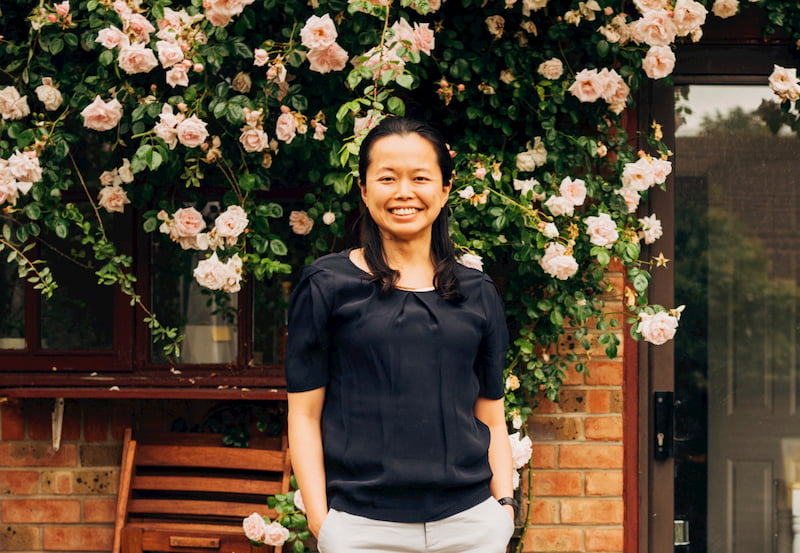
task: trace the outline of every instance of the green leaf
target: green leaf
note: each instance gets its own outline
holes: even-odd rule
[[[389,112],[399,116],[405,116],[405,104],[401,98],[395,97],[390,97],[387,102]]]
[[[397,76],[395,80],[398,85],[409,90],[412,89],[414,83],[414,79],[412,75],[404,73]]]
[[[256,177],[250,173],[246,173],[241,175],[239,179],[239,186],[243,192],[248,192],[252,191],[257,188],[257,184]]]
[[[41,215],[41,209],[38,203],[31,203],[26,206],[25,211],[27,217],[33,220],[39,219]]]
[[[107,66],[114,62],[114,54],[112,50],[105,49],[99,56],[99,61],[102,65]]]
[[[278,239],[274,239],[270,241],[270,249],[275,255],[282,256],[286,255],[288,253],[288,249],[284,242]]]

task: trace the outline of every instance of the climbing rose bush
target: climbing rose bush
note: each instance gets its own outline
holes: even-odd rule
[[[671,78],[676,42],[699,41],[708,18],[732,16],[746,4],[735,0],[589,0],[505,0],[307,0],[90,0],[32,3],[7,0],[1,9],[3,73],[0,77],[0,249],[45,296],[53,294],[59,284],[32,248],[46,240],[72,238],[88,247],[87,266],[102,283],[119,286],[144,315],[155,341],[164,341],[167,354],[176,352],[175,332],[158,323],[158,309],[141,299],[131,259],[110,238],[132,213],[143,231],[184,263],[185,275],[216,294],[232,293],[260,279],[284,279],[314,257],[340,248],[358,212],[356,156],[362,137],[384,117],[406,114],[433,122],[447,135],[456,167],[449,206],[459,262],[492,273],[503,286],[513,340],[506,373],[508,418],[519,429],[538,393],[555,400],[567,367],[584,370],[585,353],[597,344],[616,357],[621,331],[603,309],[609,266],[621,267],[627,278],[625,313],[633,337],[660,344],[673,337],[681,310],[648,304],[647,292],[651,271],[664,261],[657,248],[663,231],[657,214],[647,212],[647,196],[654,187],[664,188],[673,166],[658,123],[636,137],[625,124],[638,90],[650,80]],[[788,118],[800,92],[795,69],[776,66],[768,81]],[[758,0],[772,14],[780,13],[789,34],[800,28],[800,8],[793,2]],[[562,352],[557,345],[566,332],[579,347]]]

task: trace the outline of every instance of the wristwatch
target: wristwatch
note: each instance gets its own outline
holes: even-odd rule
[[[514,508],[515,514],[519,509],[519,504],[515,498],[511,497],[502,497],[497,500],[500,505],[510,505]]]

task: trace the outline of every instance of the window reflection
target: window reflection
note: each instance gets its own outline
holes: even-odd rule
[[[691,552],[766,552],[789,553],[796,538],[792,531],[792,507],[791,490],[800,483],[800,450],[800,406],[798,402],[798,330],[800,326],[800,228],[798,224],[800,162],[796,154],[800,141],[784,124],[784,117],[768,86],[688,86],[677,89],[675,160],[675,304],[687,304],[675,343],[677,416],[676,421],[676,519],[690,519]]]
[[[16,263],[2,263],[0,267],[0,303],[5,311],[0,319],[0,349],[22,349],[26,347],[24,326],[25,316],[25,282],[18,277]]]

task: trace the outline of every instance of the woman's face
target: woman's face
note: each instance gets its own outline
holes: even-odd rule
[[[451,184],[443,182],[441,170],[434,147],[424,138],[416,133],[402,135],[389,135],[375,141],[369,152],[369,164],[366,171],[365,181],[361,183],[362,198],[372,218],[380,229],[384,240],[410,241],[417,239],[430,239],[432,225],[447,202]]]

